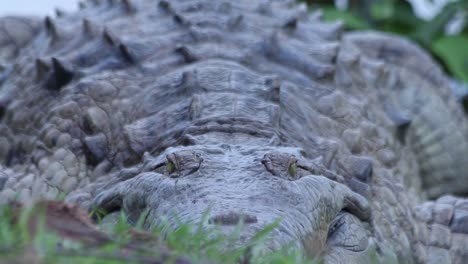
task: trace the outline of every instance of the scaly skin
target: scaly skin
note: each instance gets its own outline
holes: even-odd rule
[[[0,202],[17,197],[24,202],[55,196],[60,192],[70,193],[66,199],[88,209],[101,207],[108,212],[123,210],[133,223],[145,211],[145,227],[150,229],[165,219],[177,227],[176,217],[185,222],[198,222],[208,208],[210,213],[205,225],[217,225],[228,234],[241,218],[246,223],[238,243],[242,243],[267,224],[282,219],[271,235],[270,250],[290,243],[312,255],[321,254],[327,263],[367,263],[374,252],[381,261],[391,259],[403,263],[463,263],[468,257],[468,201],[443,194],[465,194],[468,187],[467,123],[460,107],[449,92],[449,82],[429,56],[414,45],[398,37],[375,33],[342,33],[341,23],[327,24],[321,21],[319,13],[308,13],[305,6],[281,1],[232,1],[136,1],[113,1],[84,5],[83,10],[54,19],[48,18],[35,30],[17,37],[23,41],[0,45],[6,66],[0,92],[0,109],[3,114],[0,126]],[[17,55],[10,52],[11,46],[18,50]],[[422,202],[428,198],[439,198],[432,202]]]

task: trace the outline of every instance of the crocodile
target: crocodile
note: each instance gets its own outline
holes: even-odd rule
[[[278,226],[271,232],[267,250],[275,250],[288,244],[310,255],[320,255],[326,263],[371,263],[373,254],[381,261],[391,260],[401,263],[465,263],[468,259],[468,200],[462,197],[468,193],[467,121],[462,108],[450,91],[451,81],[429,55],[415,44],[401,37],[377,32],[344,32],[342,22],[324,22],[320,11],[309,11],[306,5],[288,1],[229,1],[193,0],[181,1],[119,0],[97,1],[80,2],[80,10],[74,13],[57,12],[57,17],[36,18],[10,17],[1,18],[0,45],[1,64],[0,95],[0,201],[4,203],[13,199],[29,202],[67,194],[65,200],[88,210],[103,209],[110,219],[116,212],[123,211],[131,224],[144,217],[143,227],[151,229],[166,221],[176,229],[179,223],[200,223],[207,227],[216,226],[229,235],[241,220],[244,224],[237,243],[241,245],[268,224],[278,220]]]

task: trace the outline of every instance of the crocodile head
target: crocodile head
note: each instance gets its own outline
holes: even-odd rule
[[[300,149],[281,147],[262,147],[222,144],[220,145],[170,148],[157,157],[145,156],[145,164],[136,176],[122,182],[107,190],[103,191],[94,198],[94,205],[110,211],[122,208],[127,213],[131,221],[137,221],[143,212],[147,213],[144,224],[149,228],[166,221],[176,229],[179,223],[201,223],[208,227],[214,225],[227,235],[233,232],[239,222],[243,222],[242,231],[238,240],[238,244],[243,244],[268,225],[276,220],[278,225],[271,234],[271,239],[268,245],[270,250],[291,244],[304,249],[311,254],[334,254],[339,251],[341,259],[348,252],[356,258],[361,253],[363,258],[369,256],[368,221],[370,217],[370,208],[367,200],[337,181],[340,177],[329,172],[321,171],[315,161],[307,159]]]
[[[79,12],[44,21],[4,18],[0,20],[0,58],[5,65],[0,77],[0,203],[17,197],[23,202],[54,197],[59,192],[69,193],[67,200],[89,209],[95,206],[110,212],[122,210],[132,223],[143,216],[146,228],[153,228],[167,221],[176,229],[179,222],[200,223],[207,227],[216,226],[229,235],[240,221],[244,224],[238,243],[243,243],[269,224],[278,221],[267,247],[270,251],[290,243],[312,255],[322,254],[331,263],[363,263],[374,246],[379,256],[391,250],[401,263],[427,263],[429,258],[444,263],[465,263],[468,258],[468,201],[449,197],[417,206],[426,196],[435,198],[445,193],[465,193],[468,186],[467,123],[461,109],[444,88],[448,87],[447,79],[428,55],[406,40],[377,33],[342,33],[342,23],[324,24],[319,13],[309,13],[306,5],[292,5],[290,1],[214,1],[208,0],[174,1],[127,0],[123,1],[91,1]]]

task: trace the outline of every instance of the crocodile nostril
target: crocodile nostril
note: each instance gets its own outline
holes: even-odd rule
[[[210,224],[231,225],[235,225],[241,221],[242,221],[246,224],[258,223],[257,222],[257,217],[252,215],[245,214],[239,213],[232,212],[228,213],[214,216],[209,219],[208,223]]]

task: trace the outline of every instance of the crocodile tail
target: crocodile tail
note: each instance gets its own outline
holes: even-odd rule
[[[468,203],[468,199],[458,198],[451,196],[443,196],[434,201],[425,202],[417,206],[413,209],[415,220],[418,223],[415,228],[416,244],[414,248],[414,255],[417,263],[431,263],[431,260],[437,259],[441,263],[465,263],[468,258],[468,226],[466,222]]]
[[[382,107],[387,117],[394,125],[396,138],[403,144],[409,146],[415,156],[419,166],[422,188],[429,197],[437,197],[446,193],[453,193],[465,196],[468,192],[468,125],[461,106],[451,92],[449,80],[428,54],[414,44],[404,39],[386,34],[373,32],[344,34],[343,44],[360,55],[357,62],[363,75],[362,85],[377,91],[377,100]]]

